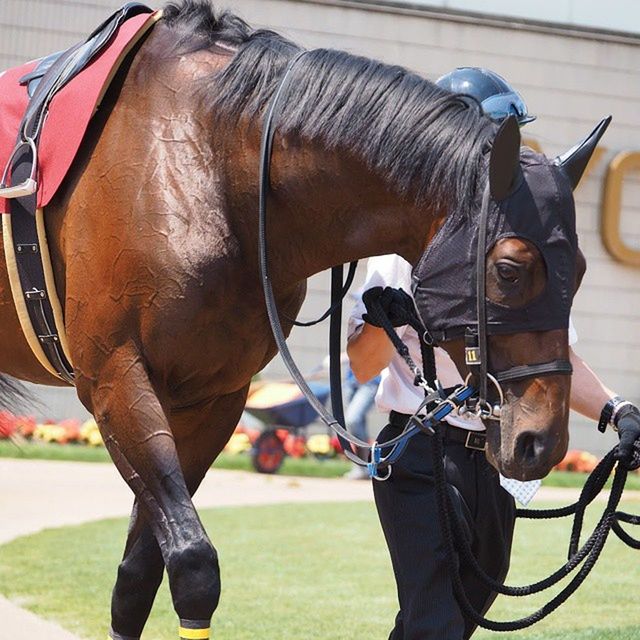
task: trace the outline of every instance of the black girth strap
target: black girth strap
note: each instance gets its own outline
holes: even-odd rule
[[[47,358],[60,378],[73,385],[73,368],[65,356],[56,324],[46,282],[37,230],[36,218],[37,212],[36,203],[37,193],[28,196],[12,199],[10,203],[12,233],[16,265],[28,314],[39,343]],[[13,181],[20,182],[28,178],[31,168],[32,158],[28,147],[23,147],[23,151],[17,155],[12,172]]]

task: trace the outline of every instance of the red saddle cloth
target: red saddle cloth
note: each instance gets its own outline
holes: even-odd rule
[[[123,55],[159,17],[157,13],[142,14],[132,17],[121,25],[109,44],[98,55],[53,98],[41,136],[39,146],[37,207],[44,207],[51,201],[65,177],[79,149],[90,121],[107,86],[112,78],[112,69],[121,62]],[[29,100],[27,87],[19,85],[19,79],[34,69],[40,60],[36,60],[0,73],[0,175],[4,169],[16,144],[18,129]],[[0,213],[9,213],[8,201],[0,197]]]

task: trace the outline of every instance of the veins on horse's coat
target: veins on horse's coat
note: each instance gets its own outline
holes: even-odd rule
[[[169,438],[175,442],[174,434],[167,430],[159,430],[151,433],[140,440],[136,441],[136,444],[139,445],[148,442],[157,437],[164,436]]]

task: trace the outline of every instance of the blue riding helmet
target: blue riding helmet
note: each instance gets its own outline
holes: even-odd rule
[[[441,77],[435,82],[439,87],[451,92],[470,96],[479,103],[484,113],[495,121],[500,121],[511,115],[515,116],[520,126],[535,120],[535,116],[529,114],[525,103],[521,95],[498,74],[487,69],[476,67],[460,67]]]

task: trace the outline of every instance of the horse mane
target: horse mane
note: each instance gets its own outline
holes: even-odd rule
[[[300,59],[294,71],[295,77],[280,108],[276,127],[283,134],[297,134],[303,139],[318,140],[327,148],[353,153],[392,184],[402,196],[414,195],[415,200],[448,212],[454,210],[470,213],[477,198],[477,186],[483,167],[482,154],[495,131],[493,123],[481,113],[479,108],[405,68],[331,49],[316,49]],[[271,30],[254,30],[239,17],[227,11],[218,13],[207,0],[178,0],[167,5],[163,13],[167,23],[178,35],[177,46],[183,53],[229,45],[238,50],[227,66],[208,81],[207,94],[217,116],[223,115],[236,122],[242,117],[261,118],[289,62],[302,48]]]

